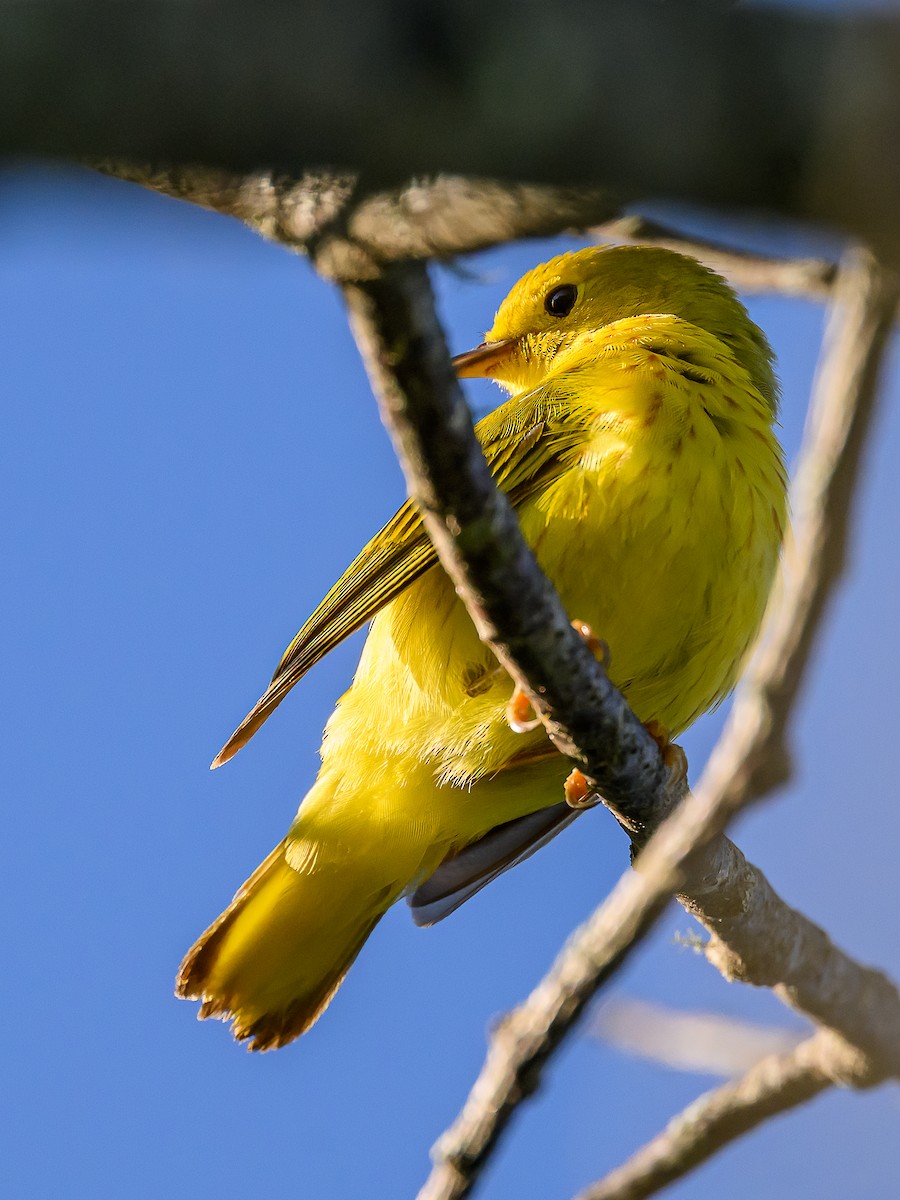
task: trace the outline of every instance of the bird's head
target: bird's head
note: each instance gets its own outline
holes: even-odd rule
[[[727,282],[693,258],[653,246],[590,247],[559,256],[527,273],[513,288],[500,307],[482,345],[453,359],[460,377],[491,377],[512,394],[538,387],[553,369],[554,359],[576,343],[578,337],[624,318],[655,314],[672,314],[715,335],[746,370],[775,413],[777,402],[777,385],[772,365],[772,353],[764,334],[753,322]]]

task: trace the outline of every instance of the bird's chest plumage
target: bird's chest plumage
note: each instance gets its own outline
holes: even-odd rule
[[[523,531],[571,616],[588,622],[611,649],[610,674],[642,720],[658,720],[676,734],[728,692],[758,625],[775,566],[781,534],[784,487],[777,445],[765,421],[752,427],[707,412],[701,391],[688,389],[652,364],[636,378],[625,363],[600,389],[618,402],[587,423],[583,444],[565,470],[521,504],[518,511]],[[524,737],[511,733],[504,713],[512,684],[479,641],[467,614],[439,567],[430,571],[375,618],[355,682],[330,726],[330,740],[372,748],[365,758],[389,764],[393,753],[414,754],[439,781],[462,784],[493,776],[545,735],[539,731]]]
[[[589,622],[611,648],[610,674],[642,719],[660,721],[676,734],[728,692],[759,621],[777,560],[781,515],[768,496],[784,490],[776,477],[755,480],[743,463],[753,452],[754,435],[721,430],[702,410],[688,418],[667,423],[660,417],[654,430],[600,429],[578,465],[522,511],[522,524],[542,567],[556,583],[569,614]]]

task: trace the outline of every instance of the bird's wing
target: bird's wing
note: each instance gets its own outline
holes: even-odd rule
[[[228,760],[248,741],[295,684],[321,658],[363,624],[437,562],[437,556],[413,504],[408,500],[382,530],[368,543],[328,593],[288,647],[265,693],[233,734],[211,765],[215,768]],[[585,439],[585,417],[547,386],[504,404],[476,425],[476,432],[495,480],[516,507],[573,464]]]
[[[430,877],[418,886],[407,899],[414,923],[421,927],[433,925],[448,916],[493,880],[531,856],[569,826],[585,810],[575,810],[564,801],[495,827],[481,838],[445,860]]]

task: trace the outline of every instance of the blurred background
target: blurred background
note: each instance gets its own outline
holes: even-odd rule
[[[274,1054],[250,1055],[171,993],[181,955],[283,833],[314,773],[322,726],[356,666],[361,634],[319,664],[236,761],[211,775],[207,763],[263,688],[288,641],[356,552],[404,498],[403,484],[335,293],[301,260],[230,220],[79,169],[19,163],[0,172],[0,338],[4,397],[0,456],[0,700],[3,729],[3,1032],[0,1146],[9,1197],[295,1196],[411,1197],[426,1175],[429,1146],[458,1110],[483,1058],[488,1027],[537,983],[569,930],[592,910],[627,864],[627,844],[601,809],[431,931],[415,930],[402,903],[383,920],[324,1019],[300,1042]],[[890,371],[855,517],[849,576],[829,617],[792,734],[796,772],[790,787],[739,822],[734,837],[788,901],[822,924],[844,949],[900,978],[897,785],[892,759],[900,653],[898,535],[900,376]],[[714,1080],[627,1056],[592,1034],[589,1019],[555,1063],[539,1096],[523,1110],[484,1180],[484,1197],[567,1197],[613,1166]],[[865,1097],[833,1092],[735,1145],[668,1193],[674,1197],[815,1195],[819,1200],[896,1195],[900,1093],[888,1087]],[[768,993],[728,984],[688,946],[693,923],[675,908],[610,993],[797,1030],[803,1025]],[[579,243],[560,239],[506,247],[433,272],[453,351],[477,344],[509,286],[533,264]],[[775,344],[783,387],[782,435],[790,460],[796,456],[824,318],[819,304],[749,296],[748,308]],[[805,232],[678,213],[683,227],[773,252],[835,253],[836,243]],[[696,779],[725,716],[721,709],[682,738]],[[481,381],[468,392],[479,416],[500,399]]]

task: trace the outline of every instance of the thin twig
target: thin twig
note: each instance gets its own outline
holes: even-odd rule
[[[599,241],[612,241],[628,244],[656,244],[697,258],[728,278],[733,285],[745,291],[775,293],[788,296],[819,300],[828,299],[837,273],[836,263],[818,258],[779,258],[749,252],[712,240],[690,237],[676,228],[636,214],[630,214],[609,220],[589,231]]]
[[[542,985],[508,1018],[492,1042],[486,1063],[461,1116],[436,1147],[437,1165],[421,1197],[465,1196],[520,1100],[537,1086],[541,1068],[599,985],[651,923],[693,859],[691,910],[708,916],[723,941],[722,909],[727,912],[745,969],[757,953],[766,959],[773,928],[759,929],[755,919],[761,911],[783,932],[779,946],[818,954],[812,961],[776,954],[777,974],[788,989],[799,970],[805,973],[793,1000],[811,1011],[822,1010],[873,1051],[873,1072],[896,1069],[900,1038],[900,996],[884,977],[855,963],[831,945],[825,934],[782,902],[726,838],[715,839],[698,861],[697,852],[742,804],[784,778],[784,762],[771,723],[779,699],[789,707],[811,638],[811,630],[787,639],[794,666],[778,675],[793,686],[762,694],[765,701],[741,708],[731,728],[743,755],[735,784],[714,774],[655,835],[640,858],[641,871],[625,875],[589,923],[577,931]],[[442,557],[483,636],[517,680],[527,684],[552,732],[558,734],[565,705],[558,705],[554,662],[565,635],[544,642],[545,657],[534,653],[532,642],[545,626],[543,609],[535,625],[530,624],[533,562],[518,544],[510,551],[507,518],[484,479],[484,467],[432,330],[424,277],[409,268],[396,268],[375,283],[345,289],[358,340],[415,498]],[[897,297],[868,258],[846,267],[847,288],[862,297],[861,307],[840,303],[858,341],[864,363],[846,400],[851,410],[862,403],[862,428]],[[614,781],[627,803],[640,796],[642,825],[662,816],[671,798],[627,785],[629,755],[617,758]],[[852,446],[830,464],[830,481],[840,492],[859,459]],[[606,790],[605,763],[586,754],[571,726],[566,731],[581,764],[591,758],[601,790]],[[814,624],[836,575],[830,574],[819,590],[817,602],[801,606],[797,614]],[[856,1004],[837,1006],[829,985],[838,977],[851,988]],[[824,993],[813,982],[823,952],[832,966]],[[589,703],[601,720],[605,701],[589,676]],[[597,729],[580,705],[578,727],[588,736]],[[629,718],[618,708],[612,725],[630,734]],[[819,404],[836,398],[819,388]],[[500,581],[490,576],[490,564],[499,565]],[[550,686],[550,712],[540,694]],[[749,879],[757,904],[747,905]],[[465,478],[471,463],[483,474]],[[505,637],[507,620],[513,623],[514,637]]]
[[[603,1179],[580,1193],[576,1200],[643,1200],[684,1175],[738,1138],[778,1114],[803,1104],[844,1078],[853,1078],[859,1053],[830,1031],[820,1030],[789,1053],[763,1058],[738,1080],[705,1093],[669,1123],[664,1130]]]
[[[844,568],[853,496],[875,407],[878,377],[896,308],[898,280],[879,271],[868,255],[858,252],[842,264],[818,370],[802,454],[793,488],[794,532],[785,554],[781,579],[759,649],[744,679],[728,723],[691,801],[699,813],[710,807],[732,813],[765,793],[771,785],[771,760],[785,760],[789,719],[826,607]],[[898,1052],[892,1026],[880,1027],[878,1015],[893,1012],[897,990],[885,978],[846,973],[847,960],[819,929],[774,919],[780,903],[766,880],[747,864],[728,863],[713,845],[696,865],[680,900],[713,934],[706,956],[728,977],[773,987],[784,1000],[814,1018],[839,1029],[883,1061],[896,1062]],[[740,903],[737,912],[720,882],[724,871],[731,874]]]

